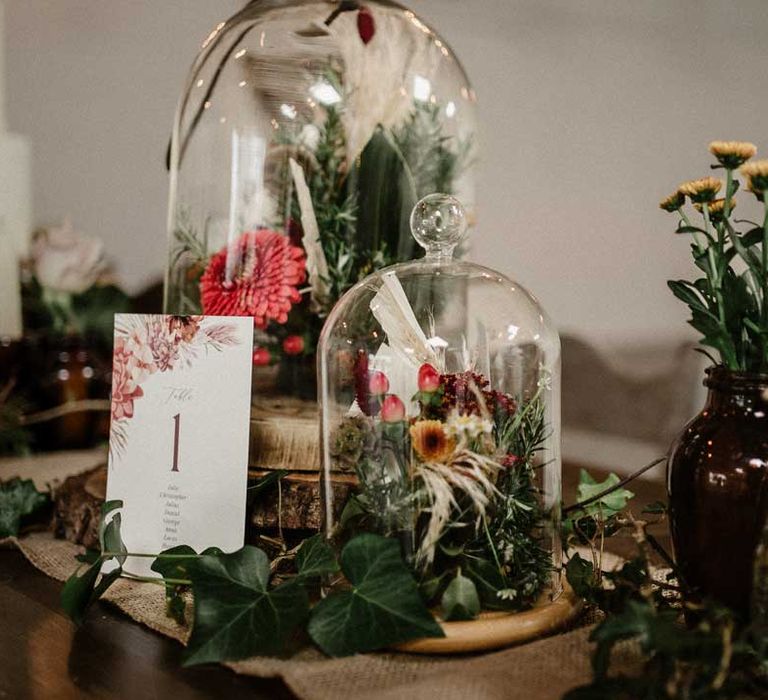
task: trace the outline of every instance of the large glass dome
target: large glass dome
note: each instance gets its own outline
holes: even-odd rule
[[[418,199],[433,191],[449,191],[473,202],[474,95],[463,69],[446,43],[411,11],[389,0],[344,1],[312,0],[255,0],[209,35],[192,69],[176,115],[170,158],[169,252],[165,304],[167,313],[252,315],[256,323],[255,384],[258,395],[286,394],[315,400],[315,349],[322,323],[342,293],[375,269],[414,257],[415,249],[408,230],[408,214]]]
[[[469,579],[485,609],[521,610],[560,593],[559,525],[561,496],[560,427],[560,346],[558,334],[537,302],[524,288],[496,271],[452,258],[466,228],[464,209],[455,198],[437,194],[423,199],[412,212],[413,236],[426,251],[425,258],[389,267],[369,276],[344,295],[330,315],[320,338],[319,357],[324,518],[327,535],[339,545],[361,530],[398,538],[427,598],[437,605],[455,578]]]

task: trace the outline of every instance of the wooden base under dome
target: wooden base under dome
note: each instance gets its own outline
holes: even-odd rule
[[[491,611],[481,613],[477,619],[468,621],[440,622],[446,637],[440,638],[427,638],[410,641],[396,646],[396,650],[416,654],[439,655],[459,654],[493,650],[532,640],[559,630],[575,619],[582,610],[582,601],[564,581],[564,590],[554,601],[546,593],[532,609],[517,613]]]

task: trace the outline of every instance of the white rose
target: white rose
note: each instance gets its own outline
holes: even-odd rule
[[[105,269],[103,245],[101,239],[81,234],[73,230],[70,222],[66,221],[62,226],[41,231],[35,236],[32,246],[31,254],[34,273],[41,286],[52,291],[74,294],[82,293],[94,285]]]

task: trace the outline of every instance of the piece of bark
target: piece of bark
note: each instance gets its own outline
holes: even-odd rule
[[[320,475],[316,473],[292,473],[283,477],[280,482],[259,496],[247,510],[248,542],[256,541],[261,531],[318,531],[322,525],[322,513],[320,493]],[[90,548],[98,548],[98,528],[101,506],[104,501],[106,492],[106,465],[67,479],[56,491],[54,498],[53,530],[56,536]],[[331,478],[335,514],[337,518],[356,480],[354,476],[346,474],[334,474]],[[249,472],[250,481],[265,475],[266,471]]]
[[[320,530],[323,520],[320,490],[320,475],[316,473],[293,473],[287,475],[273,488],[258,499],[253,505],[250,517],[250,523],[257,528],[293,530]],[[334,516],[338,517],[343,506],[351,490],[357,482],[353,475],[343,474],[332,474],[331,479],[331,487],[333,491]],[[256,477],[267,472],[251,472]]]
[[[98,548],[98,528],[101,506],[104,501],[106,478],[106,464],[82,474],[70,477],[57,489],[54,495],[53,528],[55,536],[92,548]]]

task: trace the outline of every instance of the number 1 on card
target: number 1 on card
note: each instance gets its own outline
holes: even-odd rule
[[[173,463],[171,471],[175,472],[179,472],[178,463],[179,444],[180,424],[180,414],[177,413],[173,418],[174,422],[174,436],[173,459]]]

